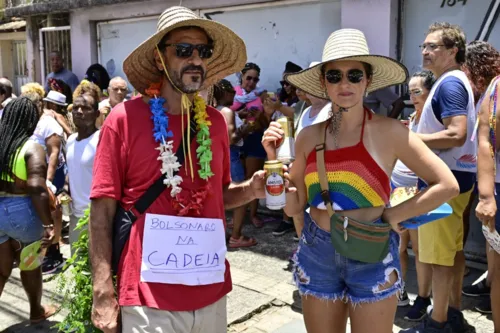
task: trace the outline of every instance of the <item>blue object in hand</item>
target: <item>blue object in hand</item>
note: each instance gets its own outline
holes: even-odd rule
[[[453,211],[451,206],[445,202],[444,204],[434,210],[416,217],[410,219],[401,223],[402,226],[408,229],[416,229],[421,226],[428,223],[444,218],[452,214]]]

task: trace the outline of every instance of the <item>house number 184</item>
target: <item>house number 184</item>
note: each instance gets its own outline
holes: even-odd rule
[[[465,6],[467,2],[467,0],[442,0],[441,6],[439,7],[443,8],[446,4],[448,7],[452,7],[456,5],[456,4],[461,2],[463,6]]]

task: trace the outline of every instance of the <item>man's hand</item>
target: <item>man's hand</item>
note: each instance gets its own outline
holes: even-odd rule
[[[99,108],[99,112],[105,116],[106,118],[111,111],[111,108],[109,106],[105,106],[100,109]]]
[[[52,245],[55,234],[53,226],[44,226],[44,230],[43,235],[41,241],[41,247],[45,249]]]
[[[92,321],[94,326],[105,333],[116,333],[118,326],[118,318],[120,310],[118,303],[114,295],[113,291],[104,293],[99,296],[96,295],[96,291],[94,290],[93,304],[92,313]]]
[[[495,229],[495,217],[497,210],[496,202],[494,198],[488,198],[482,199],[480,198],[479,202],[476,208],[476,216],[484,225],[488,226],[492,233]]]
[[[250,185],[255,199],[262,199],[266,197],[265,188],[266,184],[265,177],[266,173],[263,169],[259,171],[255,172],[250,181]],[[285,186],[285,192],[292,193],[296,192],[296,189],[290,181],[289,179],[288,168],[285,164],[283,167],[283,175]]]

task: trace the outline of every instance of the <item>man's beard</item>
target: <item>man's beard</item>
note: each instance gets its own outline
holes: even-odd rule
[[[175,86],[184,93],[191,94],[199,91],[205,79],[205,72],[201,66],[189,65],[184,68],[179,72],[177,71],[173,71],[169,73]],[[187,79],[192,82],[185,84],[182,79],[185,72],[190,70],[193,71],[195,70],[200,72],[201,76],[193,76]]]

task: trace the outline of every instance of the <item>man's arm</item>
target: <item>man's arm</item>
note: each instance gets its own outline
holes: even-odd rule
[[[430,134],[426,134],[420,133],[418,135],[427,146],[432,149],[447,149],[455,147],[460,147],[465,143],[467,136],[467,116],[457,116],[448,118],[442,120],[445,127],[445,130]]]
[[[467,138],[467,126],[468,106],[469,98],[467,90],[463,83],[457,77],[447,77],[442,82],[437,89],[431,101],[432,109],[436,118],[444,125],[445,129],[439,132],[427,134],[419,133],[418,135],[430,149],[448,149],[462,146],[465,142]]]
[[[265,197],[264,187],[264,183],[265,171],[260,170],[256,172],[251,179],[239,184],[230,183],[230,184],[225,186],[223,190],[223,194],[224,206],[225,210],[229,210],[246,204],[250,202],[255,199],[260,199]]]
[[[113,220],[116,210],[117,201],[110,198],[100,198],[91,200],[91,208],[89,226],[89,251],[92,270],[94,298],[103,296],[114,297],[114,290],[112,276],[111,260],[112,248],[112,236]]]

